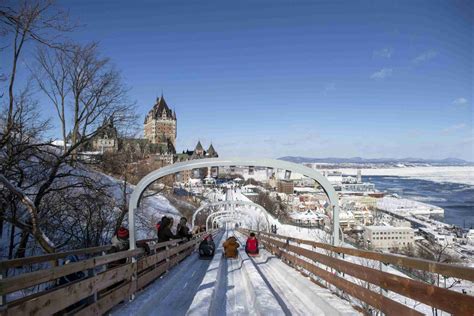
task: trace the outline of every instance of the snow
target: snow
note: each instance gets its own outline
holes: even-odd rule
[[[222,242],[229,235],[236,235],[240,243],[244,245],[244,237],[232,231],[227,231],[216,239],[217,250],[213,260],[198,260],[197,253],[193,254],[137,295],[133,301],[117,307],[111,311],[111,315],[155,315],[160,312],[169,315],[348,315],[358,314],[348,302],[335,296],[328,290],[318,286],[289,266],[263,249],[259,258],[249,258],[245,253],[242,246],[239,250],[239,259],[224,260],[223,256]]]
[[[365,168],[361,169],[362,175],[371,176],[393,176],[410,178],[433,181],[434,182],[447,182],[474,185],[474,166],[449,166],[437,167],[432,166],[428,167],[415,167],[393,168]],[[358,169],[345,168],[337,170],[342,172],[346,175],[357,175],[357,171]]]
[[[340,299],[325,289],[311,282],[309,278],[304,277],[295,269],[289,267],[278,258],[262,248],[259,256],[251,258],[259,272],[264,278],[284,306],[282,307],[286,314],[297,315],[308,315],[308,310],[314,315],[352,315],[357,314],[351,306],[347,302]]]
[[[192,255],[137,296],[136,300],[116,310],[113,314],[122,315],[134,314],[141,315],[151,315],[160,310],[168,310],[170,315],[238,315],[247,314],[282,315],[286,314],[303,315],[341,315],[358,314],[350,304],[360,304],[357,299],[351,298],[347,301],[340,298],[328,289],[320,287],[264,249],[261,249],[260,256],[249,258],[241,248],[239,260],[222,260],[222,241],[229,232],[225,232],[224,237],[216,240],[217,249],[215,257],[211,261],[197,260],[197,253]],[[278,234],[292,237],[329,243],[331,239],[330,234],[321,230],[281,224],[267,212],[270,220],[270,224],[277,224]],[[390,265],[381,265],[377,262],[352,256],[345,256],[344,260],[377,269],[381,268],[386,272],[404,277],[408,277]],[[423,313],[431,313],[431,307],[418,303],[397,293],[384,291],[385,295],[396,301],[412,307]],[[227,191],[226,200],[248,200],[239,189]],[[363,282],[349,275],[344,275],[347,280],[365,286]],[[298,245],[306,248],[325,253],[323,249],[315,249],[307,245]],[[240,243],[244,245],[244,238],[237,233]],[[371,284],[371,290],[378,292],[379,288]],[[355,248],[350,245],[343,243],[344,247]],[[165,202],[161,207],[167,207]]]

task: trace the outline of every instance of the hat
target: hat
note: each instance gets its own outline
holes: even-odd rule
[[[124,239],[129,237],[129,231],[128,229],[124,227],[120,227],[117,233],[117,236],[122,239]]]

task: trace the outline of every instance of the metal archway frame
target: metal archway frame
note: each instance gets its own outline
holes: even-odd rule
[[[269,222],[268,216],[269,217],[270,216],[266,210],[260,205],[250,201],[241,201],[236,200],[232,201],[222,201],[210,203],[208,203],[200,207],[193,213],[192,221],[192,225],[194,228],[196,218],[199,213],[204,210],[211,207],[228,206],[226,205],[235,206],[246,206],[253,207],[266,217],[267,222]]]
[[[130,235],[130,249],[136,249],[135,212],[138,207],[140,198],[151,183],[165,176],[188,170],[210,167],[227,167],[234,166],[271,168],[287,170],[311,178],[320,184],[328,197],[333,213],[333,236],[332,241],[333,245],[339,245],[339,212],[338,197],[336,192],[328,180],[320,173],[312,169],[302,165],[281,160],[267,159],[254,159],[234,158],[230,159],[218,158],[211,158],[207,159],[201,159],[182,162],[170,165],[159,169],[150,173],[140,180],[131,195],[129,203],[129,210],[128,214]]]
[[[209,229],[209,221],[214,217],[221,215],[221,214],[246,215],[250,217],[253,215],[250,211],[238,210],[226,210],[222,211],[218,211],[210,214],[206,219],[206,231],[210,230]],[[267,214],[263,214],[267,224],[267,229],[271,228],[270,227],[270,223],[267,216],[264,216]]]
[[[239,222],[240,219],[241,221],[241,217],[236,214],[232,215],[233,214],[224,214],[226,215],[221,215],[214,217],[212,221],[212,225],[214,225],[217,221],[222,220],[234,220],[235,222]]]

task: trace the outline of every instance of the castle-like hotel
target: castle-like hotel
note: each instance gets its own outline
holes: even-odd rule
[[[122,151],[126,151],[135,156],[135,160],[146,159],[151,159],[163,166],[179,161],[194,159],[219,157],[212,144],[206,151],[199,140],[193,151],[186,150],[178,155],[176,149],[177,125],[177,119],[176,112],[171,109],[167,104],[162,94],[161,97],[157,98],[155,104],[147,114],[144,121],[144,138],[120,138],[116,129],[111,121],[104,121],[101,130],[94,138],[91,143],[89,150],[105,153],[114,153]]]

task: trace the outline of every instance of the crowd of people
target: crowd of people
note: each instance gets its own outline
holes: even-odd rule
[[[187,224],[187,219],[184,217],[181,218],[176,228],[176,233],[172,232],[174,221],[173,217],[163,216],[159,223],[156,224],[158,243],[166,242],[175,239],[186,239],[190,240],[193,236]],[[129,230],[122,226],[117,230],[115,235],[111,239],[111,246],[108,252],[110,254],[128,250],[129,248]],[[216,248],[212,234],[209,234],[204,236],[199,245],[198,252],[200,258],[208,259],[214,256]],[[230,236],[223,244],[225,258],[237,258],[240,245],[235,236]],[[253,231],[246,240],[245,250],[248,255],[258,255],[259,251],[258,241]],[[65,276],[58,280],[57,286],[76,281],[85,277],[84,272],[77,272],[72,274]],[[144,249],[145,254],[150,254],[150,248],[147,242],[143,241],[137,241],[137,247]],[[108,264],[108,268],[113,268],[125,264],[128,258],[123,258]],[[76,256],[69,256],[63,264],[79,261]]]
[[[187,224],[187,219],[182,216],[176,227],[175,233],[173,231],[174,221],[173,217],[163,216],[160,221],[156,224],[157,242],[161,243],[176,239],[183,239],[192,240],[193,234]],[[128,229],[123,226],[119,228],[111,239],[111,246],[107,253],[110,254],[129,250],[130,234]],[[213,235],[210,233],[204,236],[198,247],[198,254],[200,259],[211,259],[215,256],[216,246],[213,239]],[[223,244],[224,252],[223,256],[227,259],[238,258],[238,251],[240,244],[235,236],[230,236]],[[51,287],[55,288],[79,281],[87,277],[87,274],[83,271],[79,271],[60,277]],[[258,241],[254,233],[250,233],[245,246],[245,250],[248,255],[253,256],[258,255],[259,251]],[[107,263],[107,268],[110,269],[126,264],[128,259],[126,257]],[[149,245],[146,241],[137,241],[136,247],[144,249],[144,255],[148,255],[151,253]],[[63,265],[75,263],[81,260],[75,255],[70,255],[63,260]],[[64,310],[66,312],[72,311],[87,303],[86,298]],[[126,281],[122,281],[105,288],[105,292],[122,285]],[[201,232],[203,228],[198,227],[195,233]]]

